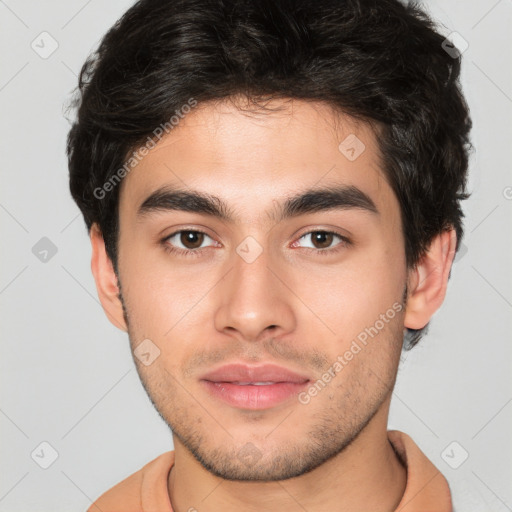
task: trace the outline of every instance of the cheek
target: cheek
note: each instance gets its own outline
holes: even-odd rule
[[[198,286],[198,273],[188,269],[173,268],[170,258],[167,262],[164,250],[152,248],[148,250],[143,244],[137,244],[126,238],[123,245],[125,249],[120,266],[120,270],[122,278],[123,294],[131,319],[137,320],[137,325],[150,328],[161,336],[198,301],[201,295]],[[120,242],[120,253],[122,251]]]
[[[373,325],[385,314],[386,320],[395,319],[400,310],[406,275],[405,264],[400,261],[400,256],[383,249],[372,255],[354,258],[339,266],[312,268],[293,279],[291,287],[311,312],[329,328],[324,331],[338,339],[348,340],[354,337],[365,328]],[[314,323],[317,328],[321,323]]]

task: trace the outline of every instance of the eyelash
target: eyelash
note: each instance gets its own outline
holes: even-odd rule
[[[161,240],[162,245],[167,253],[180,255],[190,257],[196,257],[201,255],[203,249],[192,249],[186,250],[174,247],[168,243],[168,240],[177,234],[185,232],[197,233],[201,233],[207,236],[209,236],[206,232],[196,229],[183,229],[174,232]],[[327,255],[331,255],[340,251],[353,243],[348,238],[335,231],[319,230],[313,230],[302,234],[297,240],[299,240],[305,236],[316,233],[331,234],[340,238],[341,242],[332,249],[322,249],[304,248],[317,254]]]

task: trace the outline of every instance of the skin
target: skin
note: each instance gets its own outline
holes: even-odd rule
[[[415,269],[407,269],[399,205],[381,170],[375,134],[367,125],[335,112],[326,104],[292,100],[272,100],[269,105],[282,107],[279,112],[261,114],[241,111],[242,100],[198,105],[124,178],[120,192],[119,277],[115,274],[97,225],[91,229],[92,268],[102,305],[113,324],[128,332],[132,349],[148,337],[160,349],[160,356],[148,367],[134,357],[141,380],[154,405],[173,431],[175,462],[167,483],[174,511],[279,510],[393,511],[400,501],[406,485],[406,473],[386,437],[390,401],[400,357],[404,328],[423,328],[442,303],[455,250],[454,230],[439,234]],[[200,384],[200,376],[220,363],[243,362],[251,364],[273,362],[307,376],[315,383],[349,348],[353,340],[395,304],[404,306],[307,405],[293,399],[263,411],[241,410],[211,397]],[[316,186],[355,185],[372,198],[380,214],[354,208],[311,213],[276,222],[276,206],[289,196]],[[235,223],[193,212],[161,211],[138,217],[137,209],[152,192],[164,185],[205,192],[222,198],[237,215]],[[166,252],[165,244],[186,250],[184,237],[162,240],[180,229],[205,231],[207,236],[188,246],[193,256]],[[365,143],[365,151],[352,162],[337,147],[351,133]],[[238,255],[235,248],[250,235],[264,250],[251,264]],[[336,236],[322,246],[307,232],[337,230],[352,241],[344,247]],[[250,463],[243,456],[249,442],[253,453]],[[405,285],[409,294],[403,303]]]

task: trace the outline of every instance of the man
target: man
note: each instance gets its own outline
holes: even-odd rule
[[[402,347],[413,348],[444,299],[452,263],[463,233],[460,201],[469,197],[465,190],[471,121],[458,82],[460,60],[444,50],[443,39],[425,13],[392,0],[238,1],[187,0],[179,2],[149,0],[136,3],[106,35],[96,53],[87,60],[81,72],[78,117],[67,139],[71,191],[84,216],[92,245],[92,269],[103,309],[112,323],[127,332],[140,378],[157,411],[172,430],[175,450],[164,453],[99,497],[89,511],[300,510],[443,512],[453,510],[447,481],[407,434],[387,429],[388,412]]]

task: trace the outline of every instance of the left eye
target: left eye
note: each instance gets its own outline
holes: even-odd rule
[[[329,249],[331,245],[336,238],[340,240],[342,245],[348,243],[348,239],[338,234],[333,232],[323,231],[314,231],[307,233],[300,237],[299,241],[310,237],[313,245],[305,246],[317,250]]]

